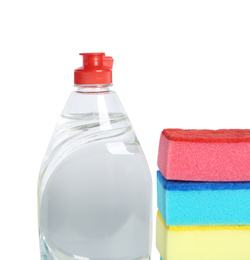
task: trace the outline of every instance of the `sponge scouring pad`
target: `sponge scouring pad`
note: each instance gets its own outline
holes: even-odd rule
[[[250,226],[183,226],[166,226],[158,210],[157,221],[157,225],[156,232],[157,230],[156,241],[157,247],[160,253],[162,260],[205,260],[250,260]]]
[[[171,129],[165,129],[161,134],[158,157],[158,167],[166,179],[200,181],[250,181],[250,129],[232,129],[210,130],[193,130]]]
[[[180,181],[166,180],[158,170],[157,175],[157,193],[158,207],[166,224],[171,226],[186,225],[250,225],[250,182],[196,182]]]

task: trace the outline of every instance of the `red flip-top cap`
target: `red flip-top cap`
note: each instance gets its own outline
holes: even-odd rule
[[[74,83],[78,85],[85,84],[108,84],[112,83],[112,73],[113,59],[114,58],[105,56],[105,53],[81,53],[79,54],[83,56],[83,66],[79,68],[74,71]]]

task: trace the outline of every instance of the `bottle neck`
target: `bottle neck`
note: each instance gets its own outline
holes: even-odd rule
[[[104,114],[107,118],[116,115],[127,115],[119,99],[114,91],[110,90],[111,84],[106,84],[104,85],[75,85],[77,88],[77,90],[72,92],[66,104],[62,113],[62,117],[73,117],[78,118],[80,115],[81,119],[84,115],[91,116],[102,115],[102,119]]]
[[[77,92],[84,93],[94,93],[94,94],[98,93],[102,93],[113,92],[110,89],[111,86],[112,88],[112,84],[98,84],[94,85],[73,85],[77,88]]]

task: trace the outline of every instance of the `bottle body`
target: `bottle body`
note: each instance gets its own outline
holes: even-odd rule
[[[41,249],[41,259],[56,260],[142,260],[150,259],[151,247],[151,208],[152,186],[150,173],[145,158],[130,122],[115,93],[106,86],[91,88],[85,86],[72,93],[59,120],[41,168],[38,189],[40,243]]]

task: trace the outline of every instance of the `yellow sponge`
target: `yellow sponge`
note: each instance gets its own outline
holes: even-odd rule
[[[250,260],[250,225],[234,226],[166,226],[166,225],[158,210],[157,217],[157,232],[156,241],[157,247],[163,260],[237,260]]]

